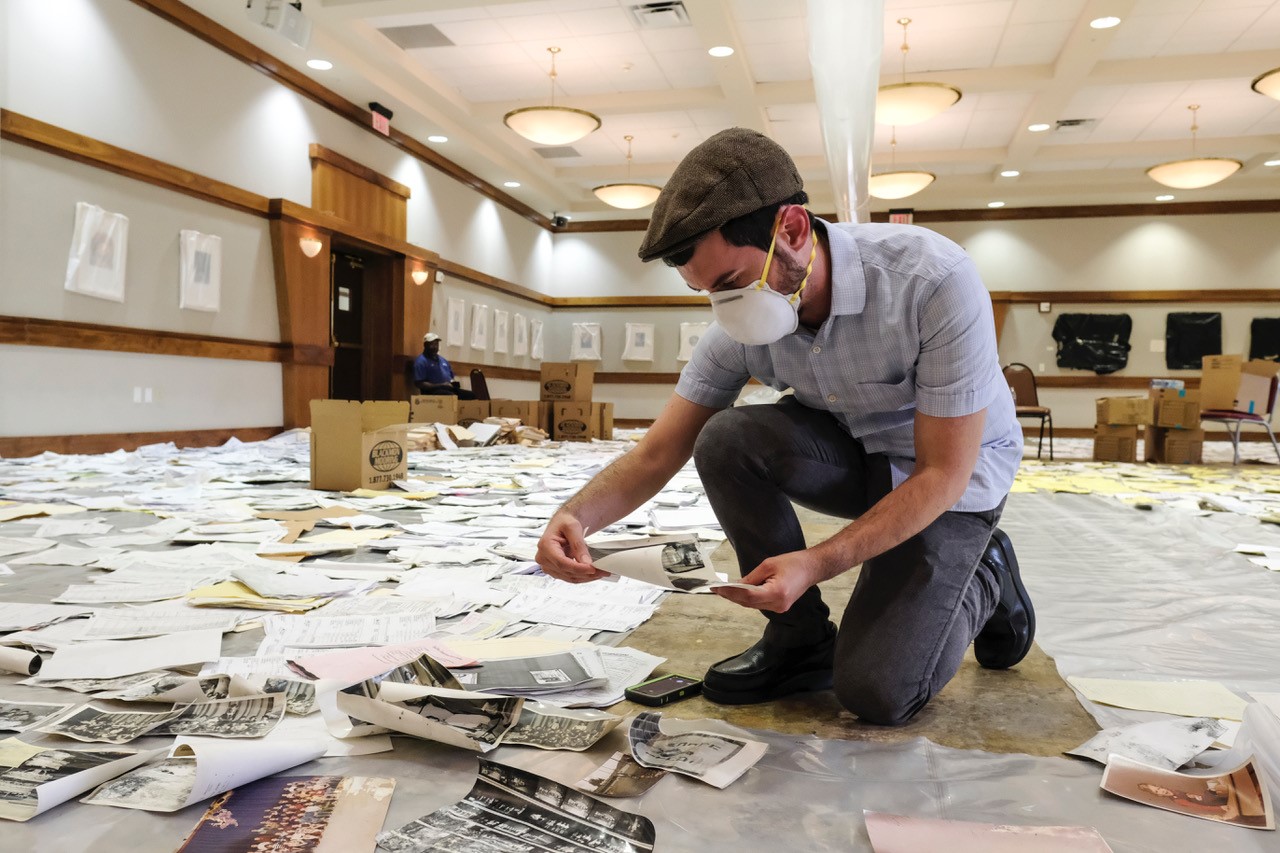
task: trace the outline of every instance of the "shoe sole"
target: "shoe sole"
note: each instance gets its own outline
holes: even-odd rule
[[[723,691],[710,687],[704,683],[702,693],[705,698],[714,703],[724,705],[743,705],[763,703],[796,693],[826,690],[833,686],[833,673],[829,671],[813,671],[799,674],[777,684],[753,690],[735,691]]]
[[[994,528],[991,537],[998,545],[1010,570],[1016,594],[1028,617],[1028,630],[1027,641],[1017,652],[1012,661],[996,666],[984,666],[990,669],[1006,669],[1014,666],[1026,657],[1034,643],[1036,628],[1035,612],[1029,595],[1021,579],[1020,568],[1008,536],[998,528]]]

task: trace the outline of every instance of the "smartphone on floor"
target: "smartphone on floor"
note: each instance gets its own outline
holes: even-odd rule
[[[661,706],[700,694],[702,687],[702,680],[680,675],[667,675],[653,678],[624,689],[624,697],[638,704],[650,706]]]

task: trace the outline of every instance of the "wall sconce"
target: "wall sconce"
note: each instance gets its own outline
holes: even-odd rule
[[[411,273],[411,277],[415,285],[422,286],[428,278],[428,273],[426,269],[419,268],[412,271]]]
[[[323,247],[322,241],[314,236],[305,236],[298,239],[299,247],[303,254],[308,258],[313,258],[317,256]]]

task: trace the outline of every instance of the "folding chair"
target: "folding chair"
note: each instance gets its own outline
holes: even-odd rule
[[[1201,413],[1201,424],[1208,422],[1220,423],[1225,426],[1233,445],[1233,465],[1238,465],[1240,461],[1239,438],[1241,428],[1247,424],[1259,425],[1265,429],[1280,461],[1280,448],[1270,423],[1272,419],[1277,397],[1277,389],[1280,384],[1280,375],[1271,379],[1268,403],[1263,414],[1247,413],[1230,410],[1206,410]]]
[[[476,400],[491,400],[485,377],[481,368],[473,368],[470,372],[470,376],[471,390]]]
[[[1018,419],[1027,418],[1037,418],[1040,423],[1039,440],[1037,450],[1037,458],[1041,458],[1045,434],[1046,423],[1048,427],[1050,460],[1054,460],[1053,439],[1053,426],[1051,408],[1039,405],[1036,381],[1033,373],[1027,365],[1020,363],[1012,363],[1003,368],[1003,374],[1007,384],[1013,393],[1015,404],[1015,414]]]

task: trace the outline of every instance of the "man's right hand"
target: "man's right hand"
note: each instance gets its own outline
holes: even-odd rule
[[[584,537],[584,532],[580,523],[574,516],[560,512],[549,521],[539,542],[535,560],[546,574],[560,580],[572,583],[582,583],[607,577],[608,573],[598,570],[593,566]]]

